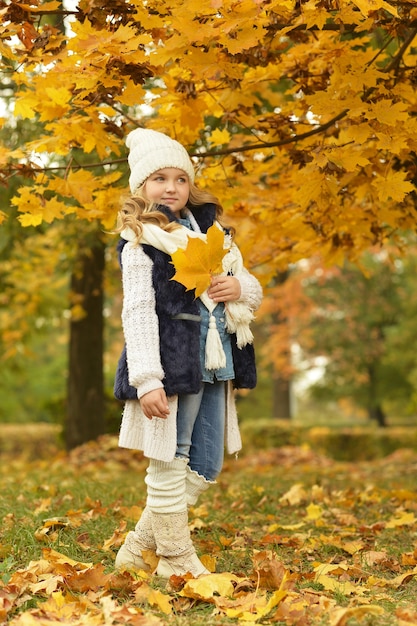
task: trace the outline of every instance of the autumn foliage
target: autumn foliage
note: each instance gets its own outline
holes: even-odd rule
[[[13,1],[1,4],[0,45],[4,95],[8,97],[16,120],[30,120],[38,124],[37,137],[22,146],[12,132],[0,148],[0,173],[2,184],[19,175],[19,190],[12,202],[24,227],[69,217],[100,221],[106,228],[113,226],[120,190],[126,188],[124,136],[137,124],[169,133],[187,146],[199,170],[198,180],[219,195],[230,217],[241,225],[240,245],[265,279],[294,261],[318,252],[330,262],[356,256],[371,245],[382,245],[401,230],[415,227],[416,148],[417,144],[415,43],[417,11],[414,3],[385,0],[267,0],[213,0],[203,3],[189,0],[109,1],[82,0],[69,10],[57,0],[27,2]],[[1,122],[12,130],[16,122],[5,116]]]

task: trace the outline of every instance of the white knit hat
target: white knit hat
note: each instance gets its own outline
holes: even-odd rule
[[[126,144],[130,151],[128,158],[131,174],[129,179],[130,189],[132,194],[136,193],[139,188],[151,174],[160,169],[171,167],[183,170],[188,176],[191,182],[194,182],[194,168],[191,160],[186,150],[180,143],[164,134],[150,129],[138,128],[129,133],[126,140]]]

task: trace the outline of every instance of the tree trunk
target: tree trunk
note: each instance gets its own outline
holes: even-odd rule
[[[281,419],[292,419],[291,389],[291,382],[289,378],[283,377],[280,373],[273,368],[272,381],[272,414],[274,418]],[[281,312],[275,311],[272,315],[272,325],[288,325],[288,318]],[[274,279],[275,284],[280,285],[284,284],[289,275],[289,270],[278,273]],[[288,360],[290,357],[290,346],[288,346]]]
[[[68,450],[95,438],[104,432],[104,423],[103,336],[103,277],[105,261],[104,252],[105,248],[99,233],[91,244],[91,235],[88,248],[86,240],[80,248],[71,279],[71,292],[73,317],[70,324],[69,365],[67,397],[67,409],[65,431],[65,442]]]
[[[369,394],[368,415],[371,420],[375,420],[380,427],[387,427],[386,416],[378,399],[377,391],[377,369],[378,371],[377,364],[373,363],[368,365],[369,389]]]
[[[368,413],[369,417],[371,420],[375,420],[380,427],[386,427],[387,425],[386,417],[385,413],[380,405],[379,405],[368,408]]]
[[[291,385],[290,380],[281,377],[279,374],[275,373],[272,378],[272,405],[273,417],[279,419],[291,419],[292,415],[291,396]]]

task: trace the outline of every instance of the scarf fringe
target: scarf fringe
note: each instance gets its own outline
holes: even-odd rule
[[[249,325],[255,318],[255,317],[248,307],[236,302],[225,302],[226,327],[229,333],[235,333],[237,340],[237,347],[241,350],[245,345],[253,343],[253,335]]]
[[[215,315],[211,315],[209,321],[205,350],[205,367],[209,370],[217,370],[226,366],[226,357],[223,348],[221,339],[217,327]]]

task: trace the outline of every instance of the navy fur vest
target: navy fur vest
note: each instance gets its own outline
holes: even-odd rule
[[[169,395],[197,393],[201,387],[202,376],[199,352],[200,323],[191,319],[174,319],[179,314],[188,314],[199,317],[199,307],[195,299],[194,291],[187,291],[183,285],[171,279],[175,272],[170,256],[149,245],[143,245],[144,252],[153,260],[152,280],[156,298],[156,311],[159,321],[160,349],[161,362],[165,375],[163,382],[165,391]],[[235,378],[232,385],[236,388],[254,388],[257,381],[254,348],[250,344],[239,350],[236,344],[236,337],[233,333],[231,336]],[[114,391],[115,397],[120,400],[137,399],[136,389],[129,385],[125,346],[119,360],[115,378]],[[215,206],[211,204],[191,208],[202,232],[206,232],[215,220]],[[172,222],[176,219],[167,207],[158,207]],[[126,240],[121,239],[118,245],[119,262]]]

